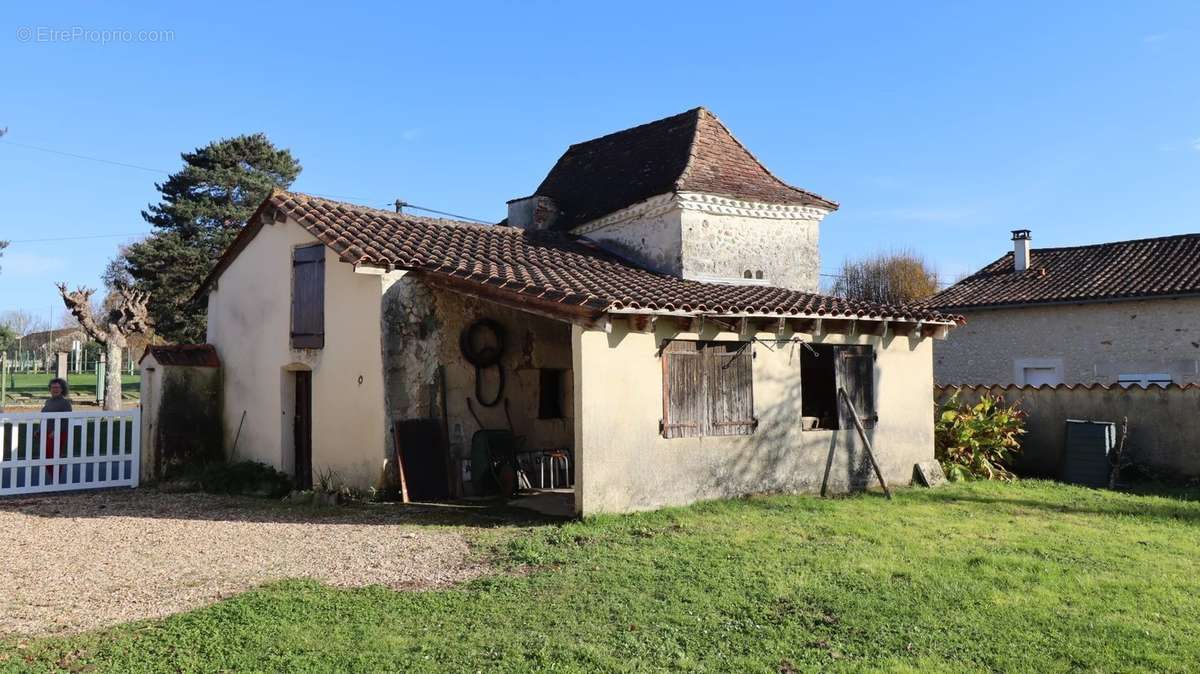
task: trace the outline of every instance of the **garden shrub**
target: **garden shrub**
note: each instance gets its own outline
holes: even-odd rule
[[[167,477],[168,481],[180,481],[193,484],[200,490],[208,493],[219,494],[244,495],[274,498],[279,498],[289,493],[292,489],[292,477],[263,463],[248,461],[234,463],[217,462],[173,467]]]
[[[948,478],[952,480],[981,479],[1010,480],[1016,477],[1011,471],[1012,462],[1021,450],[1019,436],[1024,433],[1025,413],[1016,403],[1008,404],[999,396],[985,394],[974,404],[961,402],[957,393],[943,403],[937,411],[935,423],[935,454]]]

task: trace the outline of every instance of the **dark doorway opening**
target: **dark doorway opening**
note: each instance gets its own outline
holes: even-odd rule
[[[838,411],[836,351],[833,345],[813,344],[801,349],[801,392],[802,414],[806,422],[804,429],[836,430],[840,428]]]
[[[296,371],[295,376],[295,401],[293,422],[294,426],[294,478],[296,488],[300,490],[312,489],[312,373],[308,371]]]

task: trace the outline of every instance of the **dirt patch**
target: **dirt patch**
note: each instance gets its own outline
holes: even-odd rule
[[[193,494],[165,494],[141,490],[0,500],[0,634],[27,635],[81,631],[144,618],[158,617],[199,607],[266,582],[289,578],[310,578],[337,586],[382,585],[396,589],[440,588],[488,573],[489,566],[474,556],[461,532],[427,525],[454,519],[452,513],[390,504],[320,510],[254,499]]]

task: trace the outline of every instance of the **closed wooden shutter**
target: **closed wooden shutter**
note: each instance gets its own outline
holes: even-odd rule
[[[876,412],[874,392],[874,351],[870,345],[849,345],[837,347],[837,385],[845,390],[865,428],[873,428],[878,418]],[[849,411],[844,409],[845,405],[839,404],[842,429],[853,429],[853,422],[850,417]]]
[[[746,343],[712,343],[705,346],[705,362],[708,399],[708,413],[706,435],[736,435],[751,434],[756,427],[753,398],[753,349]]]
[[[293,348],[324,348],[324,244],[317,244],[294,249],[293,255],[292,314],[291,341]]]
[[[700,342],[676,340],[667,343],[663,350],[663,411],[662,434],[667,438],[699,436],[704,432],[706,412],[704,384],[703,351]]]
[[[669,341],[663,350],[663,412],[662,433],[666,438],[752,434],[757,424],[754,414],[753,391],[753,353],[751,347],[742,343],[679,341]]]

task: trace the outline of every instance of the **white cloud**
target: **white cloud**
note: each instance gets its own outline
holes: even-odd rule
[[[60,273],[66,266],[66,261],[60,258],[16,251],[6,250],[0,258],[0,274],[13,277],[30,277],[45,276],[50,277]]]
[[[1195,138],[1190,142],[1189,146],[1194,150],[1200,152],[1200,138]]]
[[[413,141],[422,137],[423,133],[423,129],[419,128],[404,129],[400,134],[401,141]]]
[[[1158,44],[1166,41],[1168,37],[1168,33],[1162,32],[1164,33],[1157,33],[1145,35],[1143,38],[1143,43],[1151,45]]]

